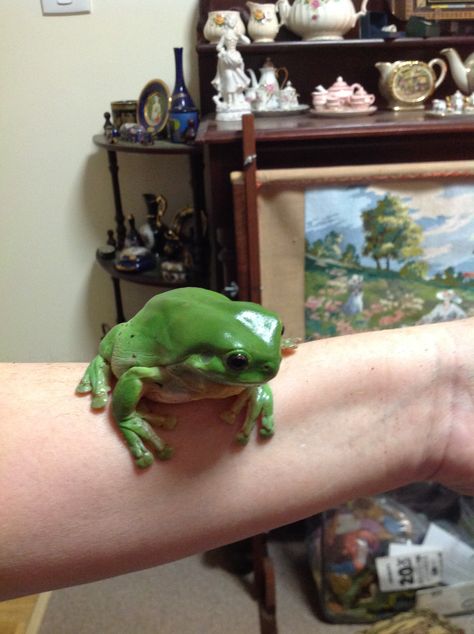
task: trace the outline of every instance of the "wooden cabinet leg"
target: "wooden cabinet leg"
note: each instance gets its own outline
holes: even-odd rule
[[[116,309],[116,324],[121,323],[125,321],[125,318],[123,308],[121,292],[120,284],[120,280],[116,278],[112,278],[112,281],[114,290],[114,294]]]
[[[254,570],[254,579],[257,599],[259,606],[260,630],[262,634],[277,634],[275,577],[273,564],[268,554],[267,545],[267,538],[265,534],[261,534],[252,537],[252,543]]]

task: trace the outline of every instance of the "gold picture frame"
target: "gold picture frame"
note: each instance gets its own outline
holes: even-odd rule
[[[463,8],[459,8],[459,3],[452,0],[441,1],[438,3],[432,3],[428,0],[390,0],[390,8],[392,13],[401,20],[407,21],[413,16],[436,21],[445,20],[474,20],[474,2],[469,0],[462,3]],[[452,9],[448,8],[451,4],[455,5]]]

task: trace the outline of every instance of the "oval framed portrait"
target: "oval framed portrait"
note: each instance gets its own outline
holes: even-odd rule
[[[137,122],[148,130],[152,130],[156,134],[160,132],[166,126],[170,109],[171,95],[169,88],[166,83],[159,79],[155,79],[148,82],[142,90],[137,103]]]

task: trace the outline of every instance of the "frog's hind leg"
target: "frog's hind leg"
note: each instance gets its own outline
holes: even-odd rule
[[[154,460],[153,455],[145,445],[143,441],[150,443],[156,450],[159,458],[163,460],[170,458],[172,454],[172,450],[156,433],[151,426],[137,410],[138,404],[143,394],[146,383],[151,382],[159,383],[162,376],[158,368],[151,368],[133,367],[124,373],[120,378],[114,390],[112,405],[114,416],[128,444],[137,465],[141,468],[147,468]]]
[[[97,409],[101,409],[107,404],[108,394],[110,391],[110,366],[104,357],[97,355],[88,366],[83,376],[76,389],[76,393],[80,394],[92,392],[92,408]]]
[[[152,425],[170,430],[172,430],[176,427],[177,423],[177,418],[174,416],[166,416],[158,414],[154,411],[152,411],[148,405],[142,401],[141,401],[137,409],[138,414]]]

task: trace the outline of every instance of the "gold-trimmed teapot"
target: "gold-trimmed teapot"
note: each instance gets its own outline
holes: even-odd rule
[[[415,110],[424,108],[424,103],[433,93],[445,78],[447,71],[447,65],[445,61],[439,58],[434,58],[426,63],[420,60],[388,62],[378,62],[374,65],[379,71],[379,91],[388,103],[388,107],[393,110]],[[438,74],[433,68],[438,67]]]

